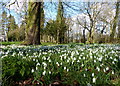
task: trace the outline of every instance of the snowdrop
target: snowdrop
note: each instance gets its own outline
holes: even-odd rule
[[[109,67],[107,67],[106,70],[109,70]]]
[[[86,74],[83,74],[84,77],[86,77]]]
[[[34,70],[34,69],[32,69],[31,71],[33,74]]]
[[[66,67],[64,67],[64,70],[66,70]]]
[[[40,64],[41,63],[37,63],[36,66],[39,66]]]
[[[49,74],[51,74],[51,71],[49,71]]]
[[[85,64],[80,65],[83,67],[84,65]]]
[[[94,63],[96,63],[96,60],[94,60]]]
[[[51,62],[51,59],[49,59],[49,62]]]
[[[67,73],[69,70],[70,69],[67,69]]]
[[[45,69],[44,72],[41,74],[45,75],[46,73]]]
[[[100,71],[100,68],[99,67],[95,68],[99,71]]]
[[[96,83],[96,78],[94,76],[93,80],[93,83]]]
[[[114,71],[112,71],[112,74],[114,74]]]
[[[94,73],[92,73],[92,77],[94,77]]]

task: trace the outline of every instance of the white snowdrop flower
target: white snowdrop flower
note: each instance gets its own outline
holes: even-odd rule
[[[114,74],[114,71],[112,71],[112,74]]]
[[[41,63],[37,63],[36,66],[39,66],[40,64]]]
[[[83,74],[84,77],[86,77],[86,74]]]
[[[73,60],[75,61],[76,59],[74,56]]]
[[[38,70],[38,67],[36,65],[36,70]]]
[[[94,60],[94,63],[96,63],[96,60]]]
[[[77,60],[78,63],[81,61]]]
[[[51,58],[49,57],[46,59],[49,60]]]
[[[89,54],[91,57],[92,55],[91,50]]]
[[[47,59],[44,55],[43,60],[47,60]]]
[[[33,74],[34,70],[33,68],[31,72],[32,72]]]
[[[45,75],[46,73],[45,69],[44,72],[41,74]]]
[[[112,57],[109,58],[112,59]]]
[[[114,60],[115,61],[117,61],[116,57]]]
[[[103,65],[103,63],[99,65],[102,67]]]
[[[85,64],[80,65],[83,67],[84,65]]]
[[[85,59],[85,57],[82,58]]]
[[[72,65],[74,62],[75,61],[72,61]]]
[[[92,77],[94,77],[94,73],[92,73]]]
[[[106,70],[109,70],[109,67],[107,67]]]
[[[23,57],[23,59],[26,59],[26,57]]]
[[[59,64],[62,65],[62,62]]]
[[[66,59],[66,55],[65,54],[64,59]]]
[[[38,59],[35,61],[38,62]]]
[[[49,74],[51,74],[51,71],[49,71]]]
[[[44,71],[46,68],[46,66],[44,66]]]
[[[93,83],[96,83],[96,78],[94,76],[93,80]]]
[[[50,58],[49,61],[50,62],[51,62]]]
[[[59,66],[60,66],[58,62],[55,63]]]
[[[107,72],[105,71],[107,70],[103,69],[104,72]]]
[[[95,68],[99,71],[100,71],[100,68],[99,67]]]
[[[66,67],[64,67],[64,70],[66,70]]]
[[[92,56],[90,55],[91,60],[92,58]]]
[[[71,54],[71,56],[74,56],[74,52],[75,54],[74,50]]]
[[[47,67],[47,64],[44,62],[41,63],[46,67]]]
[[[78,58],[81,59],[81,57]]]
[[[76,54],[79,55],[78,51],[76,51]]]
[[[45,52],[43,52],[43,54],[48,54]]]
[[[114,60],[113,62],[112,60],[112,64],[115,64]]]
[[[67,69],[67,73],[69,70],[70,69]]]
[[[35,61],[35,59],[32,60]]]
[[[69,59],[67,61],[69,64]]]
[[[97,59],[100,61],[102,61],[102,57],[101,57]]]

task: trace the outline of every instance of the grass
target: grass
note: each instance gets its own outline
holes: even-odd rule
[[[18,44],[18,45],[22,43],[21,41],[15,42],[16,41],[12,42],[0,42],[1,45],[7,45]]]

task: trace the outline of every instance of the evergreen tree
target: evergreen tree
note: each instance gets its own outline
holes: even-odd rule
[[[7,21],[8,23],[7,13],[8,12],[4,11],[2,13],[1,25],[2,27],[1,26],[2,32],[1,30],[3,36],[4,35],[5,35],[7,28]]]
[[[8,24],[7,29],[8,27],[8,32],[13,30],[18,29],[18,25],[16,24],[14,16],[13,17],[10,13],[10,16],[8,18]]]
[[[57,26],[57,39],[58,43],[64,43],[65,41],[65,33],[67,29],[66,28],[65,20],[64,15],[64,11],[63,2],[62,4],[61,0],[59,0],[58,9],[56,20]]]

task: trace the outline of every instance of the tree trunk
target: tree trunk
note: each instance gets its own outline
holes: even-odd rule
[[[26,36],[26,44],[31,45],[37,45],[41,44],[40,41],[40,26],[41,12],[41,8],[40,10],[41,6],[41,3],[43,2],[29,2],[28,17],[27,25],[27,29],[26,33],[27,31]]]
[[[114,19],[113,25],[110,36],[110,40],[111,42],[114,38],[116,30],[118,20],[119,12],[119,2],[120,4],[119,0],[116,4],[116,13]]]

